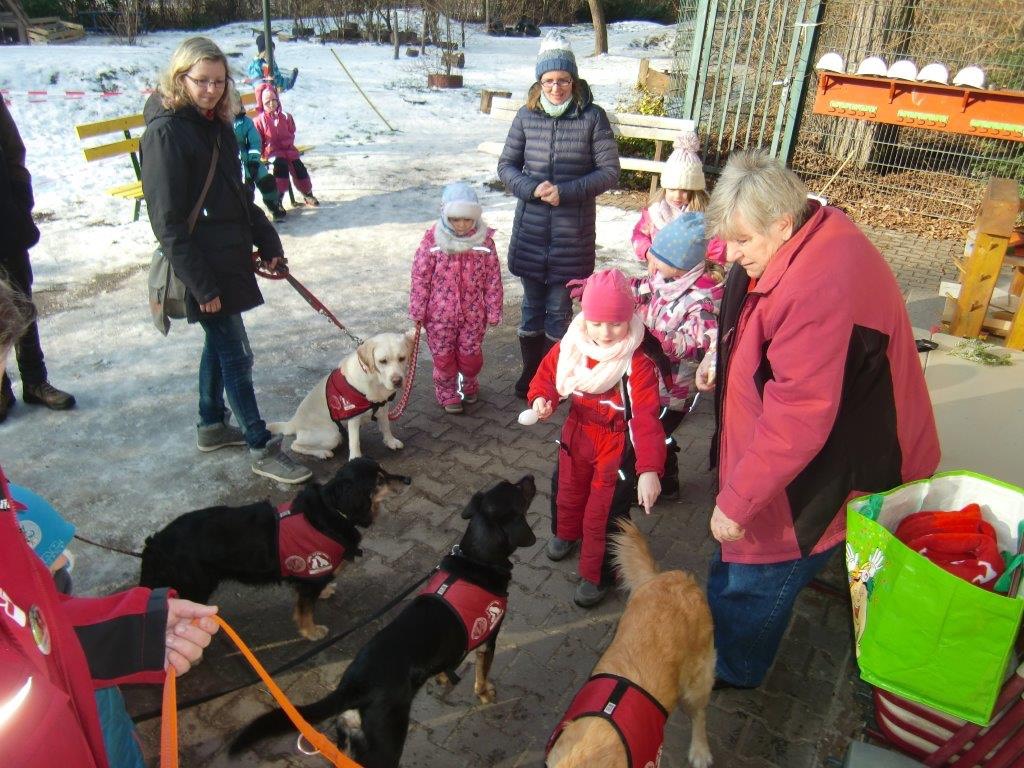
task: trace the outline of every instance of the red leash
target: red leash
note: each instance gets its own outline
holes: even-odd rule
[[[253,253],[254,270],[259,276],[273,280],[287,280],[290,284],[318,314],[325,316],[350,338],[357,346],[363,343],[363,340],[349,331],[327,307],[291,274],[286,265],[282,264],[274,271],[267,269],[258,251]]]
[[[270,271],[265,265],[258,251],[253,253],[254,270],[259,276],[272,280],[286,280],[318,314],[325,316],[352,340],[357,346],[362,344],[363,340],[349,331],[333,313],[310,291],[291,274],[287,266],[282,264],[274,271]],[[417,323],[408,373],[402,395],[395,406],[389,409],[388,418],[392,421],[397,420],[403,413],[410,398],[417,365],[421,326]]]

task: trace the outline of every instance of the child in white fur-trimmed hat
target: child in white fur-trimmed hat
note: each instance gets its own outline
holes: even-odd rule
[[[412,320],[425,328],[427,342],[433,361],[433,378],[437,403],[449,414],[463,413],[464,404],[476,403],[479,390],[478,375],[483,366],[482,343],[487,327],[501,323],[503,296],[500,267],[493,238],[494,230],[487,227],[482,220],[482,210],[475,191],[463,181],[447,185],[442,194],[440,218],[425,233],[413,260],[409,310]]]
[[[697,134],[691,130],[680,133],[674,143],[672,152],[660,177],[660,187],[654,194],[633,231],[632,241],[637,257],[649,265],[649,273],[654,274],[656,264],[649,250],[658,232],[684,212],[704,212],[709,201],[703,170],[703,163],[699,154],[700,144]]]

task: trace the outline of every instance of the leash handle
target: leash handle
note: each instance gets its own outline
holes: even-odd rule
[[[317,730],[304,719],[236,632],[218,614],[212,617],[234,643],[259,676],[277,702],[308,743],[336,768],[362,768],[359,764],[347,757],[322,733]],[[161,768],[178,768],[178,743],[175,672],[173,667],[168,670],[163,693],[163,711],[161,729]]]
[[[417,368],[420,339],[422,328],[421,324],[417,322],[413,342],[413,348],[410,360],[409,369],[404,390],[398,402],[395,407],[389,410],[388,417],[389,421],[394,421],[401,417],[405,410],[410,399]]]

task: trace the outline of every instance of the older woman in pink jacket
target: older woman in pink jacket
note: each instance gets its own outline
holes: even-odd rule
[[[493,239],[494,230],[484,226],[477,196],[467,184],[459,182],[446,187],[442,196],[442,212],[438,221],[426,231],[413,261],[409,311],[412,319],[425,327],[434,366],[433,379],[438,403],[449,413],[463,413],[463,403],[476,403],[479,386],[477,377],[483,365],[482,345],[486,326],[501,323],[503,295],[500,268]]]
[[[264,157],[271,161],[278,192],[282,200],[289,187],[289,173],[307,205],[318,206],[320,201],[313,195],[311,180],[308,171],[300,158],[300,154],[295,145],[296,126],[293,117],[284,111],[280,103],[280,96],[272,84],[262,82],[255,88],[258,115],[253,120],[262,140]]]

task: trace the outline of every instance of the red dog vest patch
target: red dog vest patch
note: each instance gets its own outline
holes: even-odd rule
[[[330,417],[336,422],[346,420],[363,413],[375,407],[379,407],[384,403],[375,403],[370,401],[346,380],[340,369],[334,369],[328,378],[326,384],[326,396]]]
[[[289,502],[278,507],[278,545],[280,568],[282,577],[308,578],[319,578],[332,573],[341,563],[346,550],[342,545],[314,528],[302,514],[292,513]]]
[[[628,768],[659,768],[667,713],[658,701],[644,689],[627,679],[616,675],[601,673],[591,677],[578,692],[568,710],[552,734],[547,744],[545,755],[549,753],[564,729],[572,722],[582,717],[596,716],[608,720],[617,732],[625,747]]]
[[[438,570],[429,580],[419,594],[438,598],[451,608],[461,621],[466,631],[467,643],[466,652],[476,649],[490,638],[500,623],[507,609],[507,598],[496,595],[475,584],[455,576],[443,570]]]

